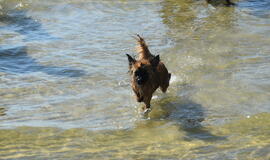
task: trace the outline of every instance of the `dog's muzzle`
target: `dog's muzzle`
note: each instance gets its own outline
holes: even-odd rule
[[[136,77],[134,77],[137,84],[140,85],[144,84],[148,79],[148,75],[146,71],[143,69],[137,69],[139,70],[135,71],[135,75],[134,76]]]

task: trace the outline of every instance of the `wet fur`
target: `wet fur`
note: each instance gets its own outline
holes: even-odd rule
[[[129,55],[127,54],[128,59],[129,63],[129,71],[131,78],[131,85],[134,92],[136,96],[137,101],[140,102],[144,102],[145,105],[144,110],[146,109],[150,109],[151,105],[150,104],[153,94],[157,88],[160,88],[164,94],[167,90],[171,76],[164,64],[160,61],[159,55],[155,56],[151,54],[146,43],[145,42],[143,38],[138,35],[137,35],[136,39],[138,43],[137,50],[138,55],[138,59],[137,60]]]

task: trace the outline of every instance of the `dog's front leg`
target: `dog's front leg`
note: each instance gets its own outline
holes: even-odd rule
[[[150,112],[151,110],[151,106],[150,102],[151,102],[152,95],[150,96],[144,97],[144,102],[145,106],[143,108],[143,112],[146,113]]]
[[[150,104],[151,98],[147,98],[145,99],[144,100],[145,107],[144,105],[143,109],[143,113],[144,115],[148,115],[148,114],[151,110],[151,105]]]
[[[139,92],[138,90],[134,89],[133,90],[136,96],[136,100],[139,102],[142,102],[143,101],[143,97]]]

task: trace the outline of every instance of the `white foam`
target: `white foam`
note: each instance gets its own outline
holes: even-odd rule
[[[155,95],[151,98],[153,99],[157,99],[158,97],[159,96]]]
[[[177,82],[177,76],[173,75],[172,75],[170,80],[170,84],[171,83]]]

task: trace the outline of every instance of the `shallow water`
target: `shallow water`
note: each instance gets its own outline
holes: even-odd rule
[[[237,7],[214,6],[207,5],[202,1],[188,0],[180,1],[174,0],[114,1],[74,0],[42,1],[0,0],[0,159],[199,159],[270,159],[270,153],[270,18],[270,3],[266,0],[257,1],[247,0],[238,1]],[[145,38],[153,54],[160,54],[161,58],[173,75],[167,95],[157,91],[152,102],[153,109],[148,118],[141,117],[140,110],[141,105],[135,101],[129,83],[126,53],[135,55],[134,49],[135,41],[131,36],[135,33],[139,33]]]

